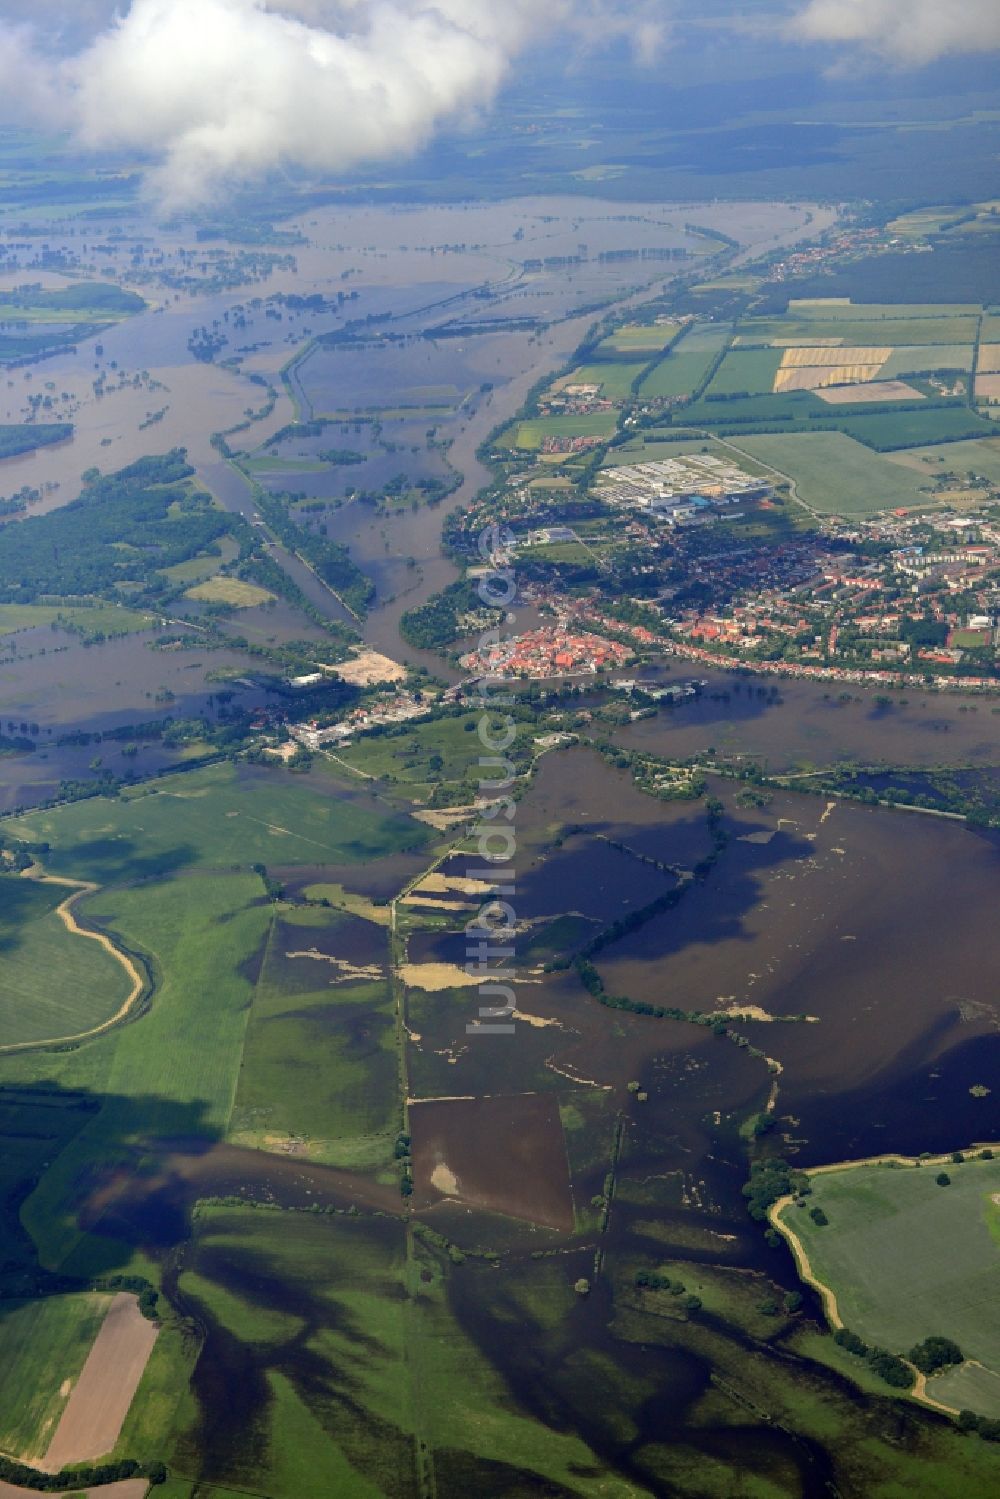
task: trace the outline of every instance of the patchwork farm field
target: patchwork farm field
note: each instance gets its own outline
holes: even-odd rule
[[[132,992],[132,980],[122,965],[96,941],[70,931],[55,909],[74,893],[71,887],[0,875],[0,1047],[79,1035],[107,1021],[117,1013]]]
[[[282,866],[361,862],[426,845],[428,829],[315,769],[309,778],[225,764],[153,782],[114,800],[94,799],[52,811],[30,814],[9,824],[13,836],[52,845],[45,863],[53,872],[104,883],[114,880],[162,875],[193,865],[248,868],[257,863]]]
[[[863,515],[891,508],[927,505],[928,499],[918,477],[840,432],[761,435],[731,438],[734,447],[793,479],[803,503],[824,514]]]
[[[30,1301],[0,1301],[0,1450],[34,1462],[42,1458],[68,1399],[68,1387],[77,1379],[111,1301],[110,1294],[83,1293],[48,1297]]]
[[[902,1354],[931,1335],[954,1339],[967,1359],[1000,1376],[1000,1317],[995,1292],[1000,1256],[1000,1160],[972,1158],[957,1164],[898,1165],[874,1164],[811,1173],[807,1209],[790,1204],[780,1210],[777,1222],[799,1239],[814,1277],[834,1294],[839,1321],[869,1343]],[[1000,1415],[1000,1382],[970,1371],[963,1380],[963,1398],[981,1400],[980,1414]],[[930,1380],[928,1394],[945,1404],[946,1375]],[[821,1208],[829,1223],[816,1225],[808,1209]],[[950,1182],[939,1186],[937,1178],[942,1169]]]

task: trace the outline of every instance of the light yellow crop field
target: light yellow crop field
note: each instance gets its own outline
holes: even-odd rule
[[[977,371],[980,375],[1000,373],[1000,343],[987,343],[980,345]]]
[[[852,364],[848,365],[822,366],[817,365],[779,369],[775,377],[774,393],[815,390],[834,385],[848,384],[857,385],[873,381],[881,369],[881,364]]]
[[[246,608],[260,605],[274,598],[271,592],[254,584],[227,577],[217,577],[202,583],[186,591],[186,596],[199,601],[224,603],[237,608]]]
[[[818,345],[785,349],[782,360],[782,368],[797,368],[805,366],[836,365],[852,366],[875,365],[880,368],[888,359],[893,352],[891,348],[850,346],[831,349],[831,347]]]

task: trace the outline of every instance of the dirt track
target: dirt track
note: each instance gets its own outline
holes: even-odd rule
[[[136,1296],[122,1292],[114,1297],[40,1466],[46,1472],[58,1472],[67,1464],[94,1461],[107,1455],[114,1447],[157,1337],[157,1327],[140,1313]],[[120,1499],[132,1499],[126,1491]],[[101,1489],[103,1495],[110,1494],[111,1489]]]
[[[148,1486],[145,1479],[131,1479],[85,1491],[86,1499],[144,1499]],[[38,1491],[20,1488],[0,1481],[0,1499],[36,1499]],[[75,1496],[81,1492],[78,1487],[67,1492]]]

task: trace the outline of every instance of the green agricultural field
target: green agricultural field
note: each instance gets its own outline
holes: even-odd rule
[[[53,1296],[32,1301],[0,1301],[0,1451],[32,1462],[43,1456],[68,1399],[62,1391],[65,1382],[75,1382],[92,1345],[111,1299],[109,1295],[83,1293]]]
[[[313,474],[327,472],[330,468],[329,464],[319,459],[304,459],[288,458],[266,452],[241,460],[239,466],[249,475],[266,474]]]
[[[215,544],[219,549],[219,553],[202,554],[188,560],[163,569],[164,574],[173,584],[197,584],[215,575],[224,563],[232,562],[238,554],[239,547],[231,537],[226,536],[219,539]]]
[[[891,456],[892,461],[935,479],[951,473],[962,479],[971,473],[985,477],[994,485],[1000,486],[1000,437],[968,441],[961,441],[927,447],[915,447]]]
[[[678,351],[670,354],[646,378],[640,388],[640,395],[651,399],[689,396],[703,378],[714,356],[706,353],[686,352],[686,341],[679,346]]]
[[[706,396],[738,393],[759,394],[772,393],[774,386],[774,380],[781,363],[781,351],[763,349],[759,350],[739,349],[729,352],[707,389]]]
[[[834,1293],[841,1322],[869,1343],[903,1354],[930,1335],[953,1338],[967,1359],[1000,1376],[1000,1319],[995,1292],[1000,1262],[1000,1212],[993,1199],[1000,1190],[1000,1159],[974,1159],[944,1166],[951,1185],[938,1185],[940,1165],[902,1166],[873,1165],[812,1174],[808,1206],[822,1208],[829,1221],[824,1227],[814,1223],[808,1210],[788,1204],[780,1213],[780,1222],[799,1238],[815,1278]],[[965,1397],[982,1399],[989,1408],[980,1413],[1000,1415],[997,1389],[982,1376],[967,1375],[963,1387]],[[932,1378],[928,1392],[937,1399],[938,1381]]]
[[[52,872],[107,883],[114,880],[165,875],[190,865],[245,869],[257,863],[282,866],[362,862],[426,844],[428,829],[348,786],[329,772],[297,777],[284,770],[222,764],[146,784],[114,800],[97,799],[27,815],[10,824],[12,834],[29,842],[48,841],[52,847],[45,864]]]
[[[54,1057],[43,1072],[69,1084],[97,1085],[101,1104],[49,1168],[21,1211],[46,1266],[85,1275],[123,1269],[121,1258],[108,1260],[107,1242],[82,1231],[72,1205],[75,1186],[90,1170],[116,1162],[136,1140],[195,1138],[216,1139],[224,1135],[233,1106],[245,1033],[255,986],[247,970],[265,942],[273,916],[273,906],[261,903],[262,884],[256,875],[213,873],[102,891],[93,898],[95,916],[131,949],[147,954],[158,984],[148,1011],[138,1022],[118,1028],[77,1053]]]
[[[981,310],[979,304],[917,303],[898,304],[888,303],[830,302],[819,299],[813,300],[791,299],[788,308],[788,316],[809,321],[817,320],[878,321],[906,318],[945,318],[965,315],[978,316]]]
[[[918,444],[950,444],[955,441],[972,440],[990,433],[989,423],[962,404],[936,407],[929,404],[915,409],[892,409],[881,412],[855,407],[830,407],[837,429],[878,451],[900,450]]]
[[[574,370],[568,378],[571,384],[592,384],[601,386],[601,398],[608,400],[624,400],[630,393],[632,384],[643,372],[650,361],[648,359],[633,362],[612,360],[584,365]]]
[[[609,438],[616,430],[617,420],[614,412],[599,412],[588,414],[538,417],[519,422],[512,430],[511,445],[527,451],[539,451],[547,438],[568,438],[592,436]]]
[[[871,514],[890,508],[923,506],[929,502],[918,475],[909,472],[840,432],[748,436],[729,439],[737,448],[795,482],[800,500],[819,513],[849,515]]]
[[[110,605],[80,606],[66,605],[34,605],[0,604],[0,635],[61,623],[87,634],[121,635],[149,630],[155,624],[155,617],[149,614]]]
[[[598,346],[598,354],[608,353],[620,355],[645,353],[649,357],[668,346],[677,335],[680,325],[673,323],[660,324],[630,324],[618,329]]]
[[[394,1005],[388,978],[388,952],[385,927],[337,911],[280,906],[266,946],[262,970],[256,986],[229,1135],[234,1142],[273,1150],[287,1148],[291,1141],[312,1159],[357,1170],[390,1166],[401,1117]]]
[[[971,344],[928,344],[895,348],[884,366],[875,378],[879,380],[898,379],[913,375],[941,370],[956,370],[969,373],[972,367],[973,348]]]
[[[780,344],[792,341],[808,345],[814,340],[837,339],[845,346],[878,347],[972,344],[977,336],[978,318],[968,315],[937,317],[901,316],[868,319],[827,317],[804,318],[790,315],[786,317],[747,318],[739,326],[740,345],[772,342]]]
[[[70,932],[54,909],[73,892],[64,886],[45,885],[11,876],[0,876],[0,1047],[79,1035],[103,1024],[117,1013],[134,987],[124,967],[96,941]],[[85,921],[87,912],[76,905],[77,914]]]
[[[414,724],[400,737],[363,738],[337,752],[340,759],[374,777],[400,783],[411,794],[428,795],[437,782],[460,784],[476,780],[482,746],[477,732],[478,718],[471,714],[462,717],[446,718]],[[536,727],[529,724],[519,727],[516,744],[529,745]]]

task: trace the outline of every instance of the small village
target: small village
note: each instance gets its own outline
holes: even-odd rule
[[[570,628],[568,620],[563,619],[558,625],[544,627],[504,639],[484,649],[471,652],[461,658],[463,667],[476,677],[489,677],[499,680],[530,679],[540,680],[560,676],[589,675],[624,665],[632,653],[628,646],[602,636]]]

